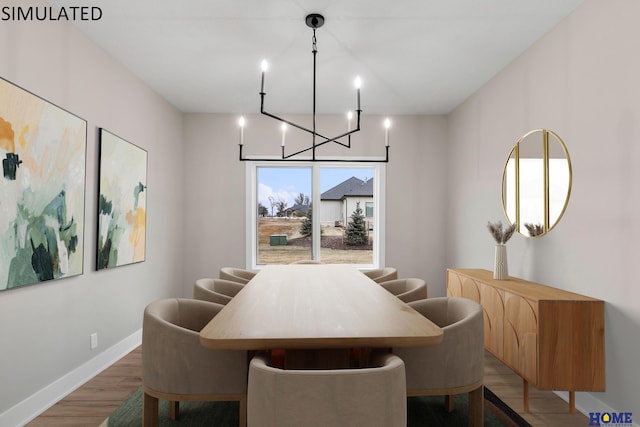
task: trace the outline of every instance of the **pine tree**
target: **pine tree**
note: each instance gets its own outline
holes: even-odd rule
[[[304,237],[311,237],[312,235],[312,208],[310,204],[309,207],[307,211],[307,213],[301,224],[300,231],[301,235]]]
[[[345,244],[349,246],[360,246],[368,243],[368,235],[365,221],[365,217],[358,201],[355,210],[351,216],[351,220],[348,224],[345,231]]]

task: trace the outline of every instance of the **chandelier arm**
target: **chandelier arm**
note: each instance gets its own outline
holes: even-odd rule
[[[282,159],[288,159],[292,157],[303,153],[314,149],[315,147],[316,146],[312,146],[307,148],[287,155],[284,154],[284,147],[283,150],[282,155]],[[315,160],[315,156],[314,156],[311,158]]]
[[[351,131],[335,137],[333,138],[328,138],[322,135],[316,133],[315,135],[327,139],[320,143],[316,143],[309,147],[287,155],[284,154],[284,148],[283,146],[282,158],[286,159],[303,153],[309,151],[328,143],[333,142],[347,148],[350,148],[350,135],[360,129],[356,129]],[[337,139],[345,137],[346,135],[349,139],[348,144],[343,143],[337,140]]]
[[[389,163],[389,146],[385,146],[385,157],[375,158],[361,158],[357,159],[341,158],[327,158],[305,159],[300,159],[299,161],[330,162],[335,163],[335,162],[358,163]],[[239,143],[239,153],[240,151],[239,160],[242,161],[273,162],[288,162],[292,161],[288,157],[283,158],[263,157],[243,157],[243,145]],[[299,160],[295,159],[293,161],[297,161]]]
[[[288,155],[285,155],[283,150],[282,157],[284,159],[289,158],[303,153],[314,149],[330,142],[334,142],[345,147],[350,148],[345,144],[335,140],[335,138],[334,139],[329,139],[323,142],[315,144],[309,147]],[[343,134],[342,136],[336,137],[336,138],[340,138],[345,136]],[[317,136],[321,136],[322,135],[316,134]]]
[[[315,143],[314,146],[318,147],[330,142],[334,142],[347,148],[350,148],[350,135],[361,130],[358,122],[358,126],[354,129],[334,137],[329,137],[297,124],[293,122],[270,113],[263,110],[261,113],[269,117],[277,120],[298,129],[308,133],[313,136],[317,136],[323,139],[324,141],[319,143]],[[343,143],[337,140],[345,137],[349,137],[349,143]],[[309,148],[310,150],[313,146]]]
[[[263,110],[261,110],[261,114],[265,115],[269,117],[277,120],[291,126],[303,131],[313,134],[315,132],[312,130],[304,127],[288,120],[275,115]]]
[[[323,145],[329,142],[334,142],[343,146],[350,148],[350,144],[345,144],[337,140],[349,136],[354,133],[360,131],[359,110],[358,113],[358,119],[356,128],[352,130],[339,135],[334,137],[328,137],[313,130],[297,124],[291,121],[275,115],[266,111],[261,107],[261,114],[269,117],[308,133],[320,137],[325,141],[315,144],[316,147]]]

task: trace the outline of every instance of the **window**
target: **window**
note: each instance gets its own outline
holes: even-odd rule
[[[365,206],[366,206],[365,216],[368,218],[374,217],[373,216],[373,202],[366,202]]]
[[[254,269],[269,264],[287,264],[294,261],[313,260],[329,263],[345,263],[365,268],[374,268],[382,265],[384,235],[382,206],[384,206],[384,165],[379,164],[373,165],[358,163],[298,163],[283,165],[278,163],[258,162],[247,162],[247,180],[248,208],[247,221],[247,265]]]

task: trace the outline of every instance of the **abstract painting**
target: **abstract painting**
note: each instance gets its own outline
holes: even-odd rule
[[[0,179],[0,291],[81,274],[83,270],[85,171],[87,126],[86,121],[0,77],[0,157],[2,161],[2,175]]]
[[[98,233],[97,270],[145,261],[147,166],[147,152],[102,128],[100,128],[100,171],[98,213]]]

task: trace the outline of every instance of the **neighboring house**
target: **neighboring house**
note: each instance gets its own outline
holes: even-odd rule
[[[285,211],[286,217],[299,217],[306,216],[309,209],[309,205],[297,204],[296,205],[286,208]]]
[[[356,204],[359,203],[370,229],[373,224],[374,217],[373,179],[364,180],[352,177],[321,194],[321,198],[320,220],[322,225],[329,225],[331,226],[340,225],[344,226],[347,222],[356,208]]]

